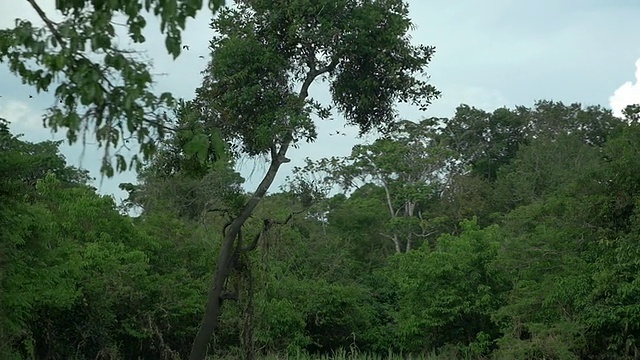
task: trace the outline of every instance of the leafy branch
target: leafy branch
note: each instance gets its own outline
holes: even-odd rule
[[[131,57],[138,52],[118,49],[111,40],[116,36],[112,20],[114,15],[122,13],[128,16],[127,27],[130,38],[136,43],[143,43],[145,39],[141,32],[147,24],[141,14],[143,7],[161,18],[161,32],[167,35],[165,44],[169,53],[175,58],[181,53],[180,31],[184,30],[186,17],[193,17],[203,6],[203,0],[189,0],[177,7],[178,0],[148,0],[142,5],[136,2],[96,3],[85,1],[56,1],[56,8],[65,16],[61,22],[53,22],[35,0],[27,0],[44,24],[44,28],[35,28],[29,21],[17,20],[15,28],[0,31],[0,62],[8,63],[11,72],[21,77],[24,83],[34,86],[37,92],[46,91],[53,82],[57,85],[54,94],[56,101],[54,106],[48,108],[43,123],[54,131],[64,127],[67,131],[67,138],[70,143],[78,141],[78,133],[83,132],[82,141],[86,146],[86,132],[93,130],[99,146],[104,146],[102,173],[110,178],[116,170],[122,171],[132,167],[139,169],[143,160],[148,160],[157,148],[157,141],[163,139],[166,133],[179,130],[165,114],[176,106],[176,101],[168,91],[156,96],[152,88],[153,81],[149,64]],[[126,144],[127,134],[135,134],[142,156],[133,155],[128,164],[121,155],[116,156],[115,170],[110,157],[110,148]],[[209,0],[209,9],[215,12],[224,2],[219,0]],[[91,54],[99,55],[100,60],[93,60]],[[38,68],[33,69],[28,66],[35,63]],[[116,84],[113,79],[119,79],[122,84]],[[90,53],[85,50],[90,46]]]

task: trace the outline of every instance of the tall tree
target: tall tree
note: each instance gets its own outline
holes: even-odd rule
[[[388,216],[385,230],[382,235],[389,238],[393,243],[396,253],[408,252],[420,241],[431,234],[430,228],[433,220],[424,214],[426,204],[437,197],[444,188],[450,173],[450,151],[438,143],[436,137],[436,119],[428,119],[417,123],[406,121],[398,122],[388,134],[368,145],[355,145],[349,157],[339,158],[321,159],[306,171],[326,169],[331,173],[327,180],[339,185],[346,191],[360,188],[368,184],[374,184],[384,190],[383,200]]]
[[[500,108],[491,113],[466,105],[462,105],[457,108],[453,118],[445,120],[445,124],[441,135],[443,139],[456,154],[463,172],[469,171],[491,181],[495,180],[498,169],[502,166],[510,162],[517,152],[519,145],[526,141],[527,129],[527,120],[517,116],[512,110],[505,108]]]
[[[204,359],[210,338],[218,326],[224,284],[233,266],[234,253],[251,249],[253,244],[242,244],[242,228],[271,185],[282,164],[289,162],[286,156],[289,149],[303,139],[315,141],[316,130],[312,117],[313,112],[321,118],[330,117],[330,108],[309,97],[309,89],[315,81],[321,79],[329,82],[333,106],[344,115],[347,124],[357,125],[362,133],[375,128],[384,129],[395,122],[395,102],[400,101],[413,103],[423,109],[438,95],[438,91],[418,75],[424,71],[434,52],[434,48],[411,44],[407,33],[411,27],[407,3],[399,0],[371,1],[345,0],[325,0],[310,2],[303,0],[247,0],[238,2],[236,7],[222,9],[212,23],[212,27],[219,35],[212,40],[212,58],[196,100],[204,116],[220,130],[224,138],[232,143],[232,150],[236,155],[267,156],[270,160],[269,168],[252,196],[227,228],[206,304],[205,314],[190,355],[191,360]]]

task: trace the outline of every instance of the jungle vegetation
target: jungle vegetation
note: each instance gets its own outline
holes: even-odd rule
[[[113,16],[125,16],[132,41],[143,43],[144,11],[159,17],[168,52],[177,58],[184,48],[179,37],[187,19],[203,9],[203,0],[147,0],[143,2],[60,0],[55,3],[66,19],[53,23],[34,0],[28,0],[43,22],[42,29],[22,20],[12,29],[0,30],[0,62],[37,90],[53,93],[57,100],[44,117],[48,127],[66,131],[68,142],[84,142],[88,133],[104,148],[102,171],[106,177],[131,168],[138,172],[138,183],[121,185],[130,195],[122,205],[96,191],[88,172],[68,165],[55,141],[31,143],[9,130],[10,119],[0,119],[0,357],[4,359],[64,359],[347,358],[522,359],[634,359],[640,357],[640,143],[640,105],[628,106],[622,119],[600,106],[542,100],[526,105],[487,112],[471,105],[460,105],[450,118],[401,119],[394,108],[399,101],[424,109],[441,94],[425,75],[436,48],[410,42],[407,4],[400,0],[245,0],[226,8],[222,1],[209,0],[216,36],[211,42],[211,59],[193,100],[176,99],[169,93],[155,94],[149,65],[114,44]],[[355,146],[349,156],[307,159],[278,190],[272,183],[301,142],[316,141],[316,121],[338,116],[363,134],[374,131],[377,139]],[[255,191],[246,191],[235,163],[246,157],[268,159],[268,168]],[[330,105],[311,98],[309,89],[321,80],[329,85]],[[116,150],[131,139],[140,145],[140,153],[127,159]]]

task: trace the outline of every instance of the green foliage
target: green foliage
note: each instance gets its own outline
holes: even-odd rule
[[[302,138],[312,142],[318,136],[311,115],[314,111],[320,118],[330,117],[329,108],[308,97],[309,87],[315,79],[326,79],[330,83],[334,106],[344,114],[348,124],[357,125],[363,133],[375,127],[386,127],[395,121],[394,108],[396,101],[411,102],[425,108],[439,93],[433,87],[415,76],[422,72],[431,59],[433,47],[411,45],[407,33],[412,24],[407,17],[407,4],[402,1],[383,1],[363,2],[351,0],[310,2],[306,1],[270,1],[254,0],[239,2],[236,7],[222,9],[212,23],[212,29],[219,33],[212,42],[212,58],[202,86],[198,91],[198,102],[208,120],[221,130],[224,138],[233,143],[236,154],[275,154],[276,146],[294,144]]]
[[[570,187],[576,186],[576,174],[587,174],[593,171],[601,164],[601,154],[598,148],[584,144],[577,135],[559,135],[554,139],[544,138],[532,140],[528,145],[521,146],[519,151],[509,165],[504,165],[499,171],[500,176],[495,185],[497,204],[502,204],[505,210],[514,209],[522,205],[527,205],[549,197],[554,194],[561,194],[576,191]]]
[[[391,254],[394,250],[393,245],[388,239],[381,235],[388,220],[388,213],[384,201],[383,189],[374,187],[364,187],[357,190],[347,199],[341,203],[336,203],[331,206],[327,217],[329,231],[342,238],[344,242],[350,245],[350,251],[355,262],[360,263],[365,271],[372,267],[376,268],[382,265],[387,254]]]
[[[426,138],[447,145],[453,152],[444,152],[443,159],[450,164],[462,160],[459,167],[444,168],[442,175],[450,179],[440,196],[429,198],[429,210],[452,218],[480,213],[484,224],[499,223],[481,230],[476,223],[463,222],[460,228],[452,228],[458,235],[442,235],[436,242],[391,258],[377,266],[375,275],[363,281],[372,286],[378,318],[371,332],[372,349],[393,349],[412,352],[437,351],[443,356],[474,358],[490,355],[495,358],[632,358],[637,350],[636,307],[631,301],[636,295],[636,251],[632,244],[636,240],[638,125],[614,118],[602,108],[539,101],[534,108],[503,109],[488,115],[491,133],[468,138],[467,148],[456,147],[454,134],[447,135],[446,129],[429,133]],[[325,180],[350,186],[357,177],[364,186],[349,196],[339,195],[329,202],[328,227],[352,242],[371,242],[388,219],[371,215],[385,212],[385,187],[396,181],[411,193],[410,182],[398,180],[410,173],[411,167],[402,168],[401,138],[394,141],[384,138],[370,147],[362,146],[351,172],[336,172],[331,169],[347,169],[338,159],[326,159],[304,170],[329,173]],[[486,116],[462,106],[470,113],[463,116],[459,108],[456,123],[463,133],[470,116]],[[395,228],[410,227],[412,222],[398,217],[391,222]],[[489,177],[481,163],[485,160],[497,165]],[[390,173],[385,182],[376,182],[376,175]],[[527,124],[522,133],[517,132],[518,124]],[[385,151],[373,152],[385,142]]]
[[[135,44],[146,41],[141,31],[147,26],[142,11],[151,12],[160,18],[160,31],[166,35],[166,49],[175,59],[182,49],[180,34],[185,28],[187,18],[194,17],[203,5],[203,0],[147,0],[143,2],[58,0],[55,8],[65,16],[61,22],[53,22],[34,1],[28,1],[44,23],[44,27],[38,28],[28,21],[18,19],[13,29],[0,30],[0,62],[9,64],[9,70],[38,91],[49,92],[54,85],[55,105],[48,109],[44,123],[54,130],[66,129],[68,142],[75,143],[81,133],[84,144],[87,129],[95,131],[97,143],[106,148],[101,172],[110,177],[114,172],[110,150],[124,144],[125,138],[136,137],[145,161],[155,150],[157,137],[162,138],[167,130],[172,129],[165,111],[174,107],[175,101],[170,93],[155,94],[152,89],[153,81],[148,63],[137,58],[133,52],[118,48],[113,40],[116,35],[112,20],[119,15],[127,18],[127,34]],[[116,171],[123,171],[130,167],[140,167],[142,163],[136,154],[128,163],[123,157],[116,155]],[[224,0],[208,0],[209,9],[214,12],[224,4]]]
[[[372,128],[385,129],[395,118],[394,104],[398,101],[411,103],[423,110],[439,95],[438,91],[424,80],[415,77],[415,73],[422,73],[434,54],[435,48],[423,45],[413,46],[407,33],[413,25],[408,18],[408,4],[403,1],[383,1],[363,2],[346,0],[337,2],[328,2],[324,5],[338,11],[332,12],[334,24],[327,24],[330,29],[340,29],[337,51],[328,57],[342,56],[336,67],[336,79],[331,88],[333,99],[338,109],[345,113],[348,123],[358,125],[362,133]],[[334,41],[332,31],[328,31],[326,36],[329,41]],[[322,27],[315,31],[323,31]],[[321,11],[327,11],[324,6]]]
[[[491,315],[502,303],[501,295],[507,286],[500,273],[490,265],[497,255],[500,242],[497,227],[480,230],[474,220],[463,225],[463,233],[457,237],[445,235],[439,239],[435,250],[430,250],[428,246],[401,256],[396,255],[392,258],[389,268],[398,290],[398,309],[394,314],[399,350],[417,352],[439,348],[447,344],[459,344],[465,346],[476,346],[476,356],[487,354],[490,348],[485,345],[479,347],[474,342],[488,334],[491,338],[497,334],[497,329],[491,320]]]
[[[200,219],[207,212],[213,210],[230,214],[236,214],[243,204],[244,198],[240,186],[244,180],[233,168],[235,163],[228,158],[226,149],[219,146],[223,143],[217,131],[206,127],[195,114],[191,102],[180,102],[180,107],[175,111],[178,118],[178,125],[182,130],[167,137],[140,172],[138,178],[140,185],[121,184],[120,188],[129,192],[129,197],[123,206],[127,209],[137,208],[147,212],[152,212],[156,209],[172,209],[176,215],[189,220]]]
[[[0,356],[7,359],[20,354],[24,358],[43,358],[53,353],[69,358],[94,358],[107,355],[138,354],[142,357],[160,358],[177,350],[185,353],[190,344],[183,338],[193,336],[201,303],[200,296],[207,283],[206,277],[214,248],[203,252],[199,242],[181,240],[199,236],[193,228],[172,218],[154,222],[153,216],[137,227],[130,219],[119,214],[111,198],[99,196],[85,184],[86,172],[66,167],[55,143],[29,144],[9,135],[5,127],[2,132],[2,187],[12,191],[0,193],[0,221],[4,230],[0,235],[2,259],[0,263],[0,280],[3,290],[0,294]],[[177,259],[190,257],[195,260],[187,264]],[[172,260],[165,258],[168,252],[177,257]]]
[[[42,181],[52,182],[54,177],[61,178],[56,183],[59,187],[82,186],[88,179],[86,171],[81,171],[66,166],[64,159],[60,156],[57,143],[49,142],[34,144],[23,142],[9,133],[7,123],[0,118],[0,189],[0,227],[5,230],[0,233],[0,281],[3,290],[0,294],[0,343],[7,344],[7,340],[20,335],[27,352],[34,351],[29,338],[23,331],[33,316],[31,309],[40,304],[51,306],[69,307],[79,295],[72,279],[79,275],[77,252],[79,247],[63,242],[55,231],[56,219],[43,204],[35,202],[38,197],[47,187]],[[2,346],[0,350],[0,354],[12,351]]]
[[[561,102],[545,101],[537,101],[532,109],[520,105],[514,109],[500,108],[491,113],[464,105],[458,107],[453,118],[445,121],[446,126],[442,131],[442,139],[451,149],[457,153],[462,165],[478,175],[494,181],[500,168],[512,161],[521,146],[529,144],[533,139],[546,139],[546,141],[555,141],[556,137],[571,134],[586,144],[593,146],[600,146],[605,142],[607,136],[622,122],[611,115],[611,111],[598,106],[584,107],[580,104],[565,105]]]
[[[308,164],[305,168],[295,169],[297,177],[310,173],[322,171],[328,173],[322,181],[329,186],[338,185],[347,191],[373,185],[380,189],[377,200],[386,208],[386,223],[381,233],[392,241],[396,252],[406,252],[417,246],[432,234],[433,228],[443,221],[443,217],[427,215],[429,202],[443,190],[447,182],[449,165],[448,160],[453,153],[437,142],[436,131],[436,119],[429,119],[416,123],[405,121],[397,122],[389,133],[371,144],[354,146],[350,156],[341,158],[334,157],[321,159],[315,162],[307,160]]]

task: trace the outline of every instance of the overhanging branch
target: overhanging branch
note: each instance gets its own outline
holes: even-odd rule
[[[67,49],[67,43],[62,35],[57,28],[57,23],[51,20],[37,3],[35,0],[26,0],[36,12],[47,28],[49,29],[53,36],[63,49]],[[159,123],[157,120],[142,118],[141,121],[162,129],[175,132],[178,129]],[[101,79],[107,83],[111,89],[115,87],[111,81],[101,71]],[[101,82],[97,82],[98,86],[100,87],[104,94],[109,94],[111,93]],[[79,57],[93,64],[94,63],[83,54],[77,53]],[[70,70],[76,70],[77,68],[73,62]],[[104,109],[104,104],[102,107],[102,112]],[[100,114],[95,114],[97,118]],[[115,49],[111,49],[116,51]]]

